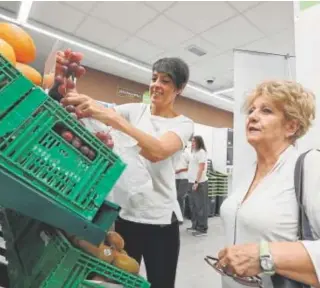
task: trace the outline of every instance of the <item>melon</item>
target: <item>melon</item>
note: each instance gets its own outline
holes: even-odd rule
[[[16,64],[16,56],[14,51],[12,47],[5,41],[1,39],[0,40],[0,54],[3,56],[15,66]]]
[[[28,33],[23,30],[22,28],[14,24],[2,22],[0,24],[0,38],[6,41],[10,45],[11,45],[16,55],[17,62],[28,64],[34,61],[36,57],[36,48],[33,40]]]
[[[106,233],[105,241],[106,245],[113,247],[117,250],[119,251],[124,249],[125,244],[124,240],[120,234],[114,231],[110,231]]]
[[[112,264],[118,268],[130,273],[134,274],[138,274],[140,269],[140,266],[138,262],[133,258],[129,256],[118,252],[119,253],[114,253],[114,259],[112,263]]]
[[[16,64],[16,68],[27,78],[36,85],[40,86],[42,81],[42,78],[40,73],[32,67],[26,64],[17,62]]]

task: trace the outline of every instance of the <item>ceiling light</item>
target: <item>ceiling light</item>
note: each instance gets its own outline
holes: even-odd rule
[[[40,27],[34,25],[27,22],[26,21],[30,12],[33,1],[28,1],[26,0],[21,2],[20,10],[19,13],[18,20],[15,19],[2,14],[0,14],[0,18],[2,18],[10,22],[13,22],[21,25],[29,29],[52,38],[74,45],[97,54],[114,60],[124,64],[126,64],[139,69],[146,72],[150,73],[151,69],[126,59],[104,51],[96,48],[92,45],[83,42],[79,39],[71,36],[66,36],[61,33],[53,32],[48,29],[44,29]]]
[[[60,33],[52,32],[47,29],[44,29],[28,23],[24,23],[23,26],[29,29],[50,37],[79,47],[86,50],[94,53],[111,59],[121,63],[126,64],[139,69],[146,72],[150,73],[151,69],[126,59],[102,50],[102,49],[95,48],[94,45],[91,45],[84,42],[71,36],[65,36]]]
[[[21,23],[21,24],[26,22],[28,18],[29,14],[30,13],[33,2],[32,0],[27,1],[27,0],[23,1],[21,1],[20,7],[17,19],[18,22]]]
[[[227,93],[233,92],[234,91],[234,87],[226,89],[215,91],[213,94],[213,95],[217,95]]]
[[[77,38],[70,36],[63,35],[62,33],[53,32],[48,29],[49,28],[45,29],[34,25],[27,22],[20,22],[15,19],[2,14],[0,14],[0,18],[1,18],[9,22],[17,23],[24,27],[37,32],[44,35],[48,36],[81,48],[94,53],[102,56],[133,67],[145,72],[150,73],[152,72],[152,69],[124,58],[108,52],[102,50],[94,47],[94,45],[89,44]],[[202,87],[197,85],[191,84],[187,84],[187,87],[211,97],[213,96],[231,104],[234,102],[226,98],[221,95],[219,95],[220,91],[217,91],[213,93],[206,89],[200,88]]]
[[[219,94],[213,93],[206,89],[199,87],[196,86],[192,84],[189,84],[186,86],[194,90],[209,96],[211,97],[213,96],[231,104],[233,104],[233,101],[231,101],[228,99],[227,99],[223,96]]]
[[[8,16],[4,15],[5,14],[0,14],[0,18],[6,21],[11,22],[17,24],[18,24],[18,20]]]

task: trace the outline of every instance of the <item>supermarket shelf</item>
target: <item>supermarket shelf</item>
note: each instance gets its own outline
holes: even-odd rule
[[[209,170],[207,174],[208,178],[208,193],[209,197],[220,196],[224,196],[228,194],[228,176],[223,174],[216,171],[212,172],[210,171]]]
[[[0,191],[0,204],[2,207],[14,210],[22,214],[41,221],[50,225],[61,229],[71,234],[73,234],[93,244],[97,245],[101,243],[105,237],[105,233],[110,227],[106,220],[110,215],[115,218],[115,208],[112,210],[106,202],[102,206],[92,222],[83,218],[47,197],[43,195],[36,193],[32,187],[23,183],[13,175],[0,168],[0,183],[7,188]]]

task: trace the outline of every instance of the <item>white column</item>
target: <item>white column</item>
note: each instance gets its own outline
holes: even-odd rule
[[[312,128],[309,133],[298,142],[298,147],[300,151],[304,151],[310,148],[320,148],[320,118],[319,116],[320,104],[320,38],[319,30],[320,24],[320,6],[318,1],[305,1],[303,2],[298,2],[298,4],[295,8],[295,44],[297,77],[297,81],[311,90],[316,94],[316,101],[317,109],[316,119]]]
[[[253,90],[256,86],[256,85],[265,80],[276,79],[292,79],[295,75],[294,58],[288,58],[284,56],[264,53],[260,53],[249,51],[235,50],[234,57],[234,96],[235,100],[234,111],[234,156],[233,179],[232,192],[237,188],[237,184],[241,181],[242,173],[246,173],[246,168],[253,164],[256,155],[251,146],[247,143],[245,133],[245,115],[242,111],[244,100],[249,92]]]

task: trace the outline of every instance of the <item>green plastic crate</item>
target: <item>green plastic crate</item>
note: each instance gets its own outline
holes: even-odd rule
[[[88,241],[97,245],[103,241],[106,232],[110,229],[117,218],[120,210],[119,206],[109,201],[105,201],[103,205],[98,212],[95,218],[99,222],[94,223],[103,229],[102,239],[100,238],[99,242],[95,241]],[[31,217],[15,211],[9,209],[5,209],[7,217],[15,228],[15,229],[10,232],[10,235],[12,235],[12,241],[19,238],[24,232],[29,230],[34,224],[31,220],[30,222]],[[70,229],[70,225],[73,225],[73,221],[69,219],[64,219],[64,222],[69,225],[64,225],[64,229],[61,229],[72,233]],[[60,217],[60,215],[56,215],[56,219]],[[40,220],[32,217],[36,221]],[[75,235],[79,235],[79,233],[73,233]],[[48,225],[53,226],[52,224]],[[84,239],[82,235],[82,239]],[[43,222],[42,220],[39,221]]]
[[[0,54],[0,99],[1,103],[0,108],[0,116],[11,107],[20,99],[21,95],[25,95],[28,92],[34,87],[33,83],[26,78],[14,67]]]
[[[20,220],[15,215],[14,217],[6,212],[2,222],[4,238],[5,240],[14,238],[14,241],[7,241],[7,257],[9,264],[9,268],[10,287],[15,288],[79,288],[100,287],[91,283],[86,279],[93,273],[106,277],[115,281],[127,288],[149,288],[150,284],[143,278],[123,271],[103,261],[97,259],[74,247],[61,232],[33,219],[29,219],[28,229],[24,229],[20,227]],[[13,237],[14,231],[17,230],[23,231],[18,238]],[[22,223],[26,224],[25,218]]]
[[[9,114],[0,121],[0,167],[14,174],[46,195],[87,219],[92,220],[101,205],[124,170],[126,165],[115,154],[83,127],[55,101],[48,97],[46,101],[37,108],[35,113],[27,118],[18,128],[8,131],[9,127],[13,126],[16,122],[10,120],[17,118]],[[61,137],[54,129],[58,125],[65,126],[96,152],[96,156],[93,162]],[[22,102],[15,110],[15,114],[23,113],[25,107]],[[32,98],[34,93],[40,93],[35,89],[28,97]]]
[[[120,210],[119,206],[106,200],[105,200],[93,219],[91,220],[86,219],[66,207],[44,195],[39,193],[27,183],[23,183],[20,179],[11,174],[7,173],[0,169],[0,182],[6,189],[0,190],[0,200],[1,206],[11,210],[16,211],[23,215],[27,216],[77,236],[97,246],[105,237],[105,232],[109,230],[118,215]]]
[[[20,126],[33,114],[35,110],[43,104],[49,97],[39,88],[33,88],[21,97],[20,97],[18,101],[14,103],[15,104],[1,114],[0,119],[0,140],[3,140],[3,137],[12,133],[16,129]],[[3,97],[0,91],[0,99]],[[8,95],[7,98],[11,98]]]
[[[5,86],[0,86],[0,99],[14,99],[4,107],[1,101],[0,120],[0,168],[12,173],[17,176],[24,182],[29,184],[37,190],[88,220],[92,220],[101,205],[126,167],[119,157],[115,154],[78,122],[55,101],[48,96],[42,89],[33,87],[31,83],[18,73],[4,58],[0,56],[0,75],[14,75],[9,79],[16,79],[5,82]],[[95,151],[96,155],[95,160],[90,160],[61,137],[55,130],[59,126],[64,127],[80,138],[84,143]]]

